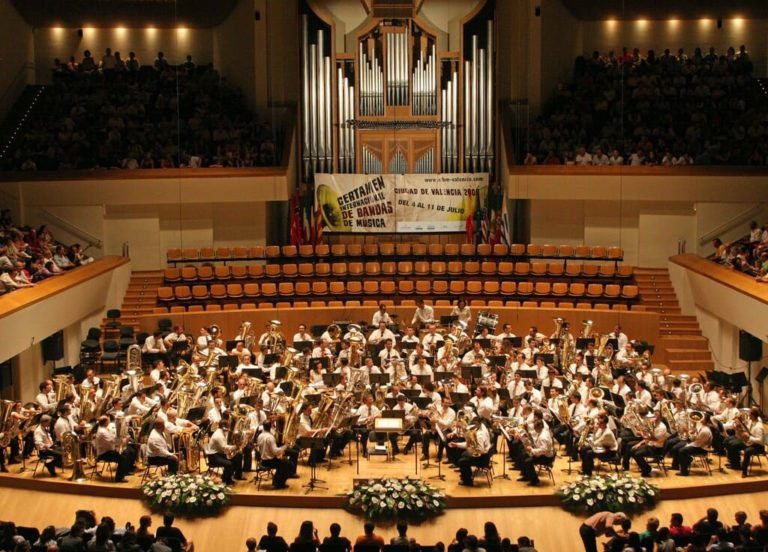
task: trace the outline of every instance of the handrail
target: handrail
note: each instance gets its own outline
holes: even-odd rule
[[[745,211],[732,217],[722,224],[699,237],[699,245],[704,245],[720,235],[744,223],[763,210],[763,204],[756,204]]]
[[[22,74],[30,69],[34,69],[35,65],[34,63],[27,61],[21,66],[6,89],[2,96],[0,96],[0,109],[1,109],[7,96],[16,88],[17,82]],[[25,83],[25,85],[29,83]]]
[[[690,253],[686,253],[669,257],[669,262],[680,266],[708,279],[745,295],[752,299],[768,305],[768,285],[758,282],[753,278],[743,273],[723,266],[700,256]]]
[[[50,212],[45,209],[40,209],[41,213],[47,218],[53,220],[53,222],[65,230],[79,237],[87,242],[89,247],[95,246],[101,249],[102,247],[102,241],[97,237],[93,235],[73,224]]]

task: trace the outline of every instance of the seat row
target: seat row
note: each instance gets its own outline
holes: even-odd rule
[[[372,300],[319,300],[267,301],[217,304],[217,303],[161,306],[153,308],[153,314],[195,312],[230,311],[281,308],[342,308],[363,307],[376,308],[382,303],[391,307],[396,305],[395,301],[390,299]],[[493,300],[471,299],[468,304],[473,308],[499,308],[504,307],[523,308],[568,308],[622,311],[646,311],[645,305],[629,305],[622,303],[611,304],[598,302],[585,302],[539,300],[529,299],[524,301],[514,300]],[[434,301],[425,299],[425,303],[439,307],[449,307],[453,303],[449,300],[438,300]],[[415,307],[417,302],[413,299],[402,299],[396,304],[402,307]]]
[[[440,280],[390,280],[384,281],[367,280],[363,281],[331,282],[319,281],[311,282],[249,283],[243,284],[237,283],[188,286],[184,285],[159,287],[157,297],[159,303],[194,303],[220,302],[236,299],[315,297],[335,296],[352,299],[362,296],[378,297],[382,299],[417,295],[427,297],[450,295],[456,297],[483,295],[486,299],[510,297],[570,298],[612,302],[634,302],[638,297],[638,287],[634,285],[579,283],[530,281],[519,282],[490,280],[486,281]]]
[[[331,258],[344,259],[374,258],[431,259],[445,258],[449,260],[457,257],[468,258],[548,258],[608,260],[616,261],[624,259],[622,247],[524,244],[477,244],[402,243],[384,242],[367,244],[325,244],[296,246],[292,245],[280,246],[276,245],[245,247],[233,247],[173,248],[167,250],[167,262],[174,266],[179,263],[206,262],[226,262],[236,260],[271,260],[275,262],[290,262],[299,258],[314,261]]]
[[[531,262],[493,261],[397,261],[339,262],[233,265],[215,265],[169,267],[164,270],[164,281],[169,284],[181,282],[188,283],[239,280],[260,280],[266,278],[283,278],[296,279],[309,278],[386,277],[433,276],[469,277],[476,276],[499,276],[507,278],[535,277],[603,279],[630,279],[633,274],[633,266],[611,263],[591,264],[535,261]]]

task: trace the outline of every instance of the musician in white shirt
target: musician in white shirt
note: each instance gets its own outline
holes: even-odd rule
[[[152,405],[148,403],[147,399],[146,394],[143,390],[139,390],[136,394],[132,399],[129,406],[126,410],[127,415],[143,415],[150,411]]]
[[[417,299],[417,305],[411,324],[417,328],[430,323],[434,320],[434,309],[430,306],[425,304],[424,299]]]
[[[420,376],[429,376],[431,382],[434,380],[434,375],[433,371],[432,366],[426,363],[426,358],[422,356],[417,359],[417,363],[411,367],[411,375]]]
[[[678,464],[680,469],[679,475],[684,476],[688,476],[691,463],[694,456],[706,456],[708,450],[712,443],[713,437],[711,422],[711,414],[705,412],[703,420],[698,425],[696,429],[695,436],[691,442],[677,449],[677,459],[676,464]]]
[[[425,431],[422,436],[422,452],[421,461],[428,461],[429,457],[429,445],[432,438],[436,441],[438,446],[437,457],[437,462],[441,462],[443,452],[446,445],[446,437],[450,430],[454,422],[457,413],[451,407],[451,401],[447,397],[442,400],[442,405],[433,413],[428,417],[434,429],[433,431]]]
[[[613,332],[609,333],[609,338],[613,339],[617,339],[618,343],[618,350],[624,350],[625,346],[629,341],[627,335],[623,333],[620,325],[615,325]]]
[[[749,412],[749,416],[746,425],[746,431],[742,428],[743,424],[739,421],[737,434],[726,439],[725,444],[729,460],[729,466],[733,469],[741,469],[742,473],[742,477],[747,477],[752,457],[757,454],[763,454],[765,451],[764,428],[762,420],[760,418],[760,409],[757,407],[752,407]],[[743,461],[741,457],[742,450],[744,453]]]
[[[393,332],[387,328],[387,324],[384,322],[380,322],[377,329],[372,331],[369,335],[367,342],[371,345],[377,345],[386,341],[389,340],[395,341],[395,336]]]
[[[94,369],[88,369],[86,372],[86,377],[81,383],[81,387],[85,388],[89,388],[94,387],[98,388],[101,380],[95,374]]]
[[[52,392],[53,388],[52,382],[49,380],[45,380],[44,382],[40,383],[39,388],[40,392],[36,395],[35,402],[40,406],[42,410],[50,410],[55,407],[55,403],[50,400],[50,393]]]
[[[390,325],[393,324],[392,319],[387,311],[387,306],[384,304],[380,304],[378,310],[373,314],[372,319],[371,325],[378,327],[382,322],[386,325]]]
[[[521,397],[525,391],[525,385],[519,372],[515,372],[512,379],[507,386],[507,388],[509,391],[510,397],[514,398],[517,397]]]
[[[732,429],[733,425],[733,421],[739,413],[738,409],[736,407],[736,400],[732,397],[727,397],[724,402],[724,409],[718,414],[713,416],[713,419],[718,421],[723,424],[723,429]]]
[[[472,467],[477,466],[486,466],[490,460],[491,441],[490,434],[484,423],[477,421],[474,426],[467,427],[467,431],[475,431],[476,448],[472,450],[467,450],[468,446],[466,441],[449,443],[449,447],[454,448],[465,449],[461,455],[457,462],[460,472],[460,479],[459,484],[465,486],[473,486],[473,480]]]
[[[173,331],[164,337],[163,341],[167,349],[171,350],[176,342],[183,342],[188,343],[188,339],[183,330],[182,326],[177,325],[173,327]]]
[[[169,450],[168,443],[164,437],[165,424],[162,420],[156,419],[152,430],[149,435],[146,447],[148,462],[151,465],[162,465],[167,466],[168,472],[172,474],[177,473],[179,465],[178,458]]]
[[[380,410],[374,404],[374,397],[368,393],[363,400],[363,404],[360,405],[355,412],[358,417],[356,424],[356,430],[360,438],[361,447],[367,458],[367,446],[371,431],[374,425],[374,420],[380,416]],[[377,433],[377,439],[380,437]]]
[[[208,465],[212,467],[223,467],[222,480],[226,485],[234,485],[234,480],[243,480],[242,474],[243,470],[242,453],[235,446],[227,443],[227,434],[229,429],[230,417],[229,413],[224,413],[211,436],[208,443],[207,456]]]
[[[34,444],[40,458],[45,460],[45,466],[48,470],[51,476],[56,476],[55,467],[62,468],[62,456],[60,452],[54,449],[54,444],[51,437],[50,432],[51,417],[47,415],[43,415],[40,419],[40,423],[34,432]]]
[[[515,338],[516,336],[512,331],[512,325],[506,322],[503,326],[501,333],[491,337],[496,340],[501,341],[508,338]]]
[[[294,344],[298,342],[312,342],[314,337],[306,331],[306,325],[300,324],[298,327],[298,331],[294,335],[292,340]]]
[[[535,339],[529,337],[526,343],[526,347],[520,350],[526,359],[530,359],[534,357],[539,351],[538,346],[537,348]]]
[[[533,422],[533,441],[532,446],[526,447],[526,456],[523,461],[522,466],[522,477],[518,479],[521,481],[528,481],[528,486],[538,486],[540,482],[535,465],[551,463],[555,453],[552,437],[549,429],[544,424],[543,420],[535,418]]]
[[[431,323],[433,324],[429,324],[427,333],[424,336],[421,343],[426,351],[431,351],[433,345],[437,351],[438,343],[444,341],[444,339],[442,335],[436,333],[437,328],[435,324]]]
[[[486,358],[485,351],[481,348],[481,342],[475,341],[471,350],[464,354],[462,359],[462,363],[466,365],[484,365],[486,362]]]
[[[146,338],[142,346],[142,354],[154,354],[167,353],[166,346],[162,337],[162,332],[158,330]]]
[[[263,430],[259,435],[256,441],[256,445],[262,465],[275,470],[272,481],[272,485],[273,489],[282,489],[287,487],[286,481],[295,471],[295,467],[291,461],[286,458],[286,446],[278,447],[274,436],[271,432],[272,426],[271,420],[263,423]]]
[[[56,443],[61,443],[64,433],[70,432],[75,433],[77,429],[77,425],[72,418],[72,410],[70,405],[64,404],[59,410],[59,416],[54,425],[54,438]]]
[[[333,351],[329,347],[329,341],[325,340],[321,340],[318,346],[313,349],[311,356],[313,358],[322,358],[324,357],[333,358]]]
[[[582,460],[582,473],[587,476],[591,476],[594,468],[594,458],[596,457],[604,461],[615,456],[618,449],[618,442],[613,432],[608,426],[608,416],[604,414],[598,416],[596,423],[597,425],[594,432],[580,452]]]
[[[117,449],[118,443],[114,425],[110,424],[108,416],[101,416],[98,421],[98,427],[95,438],[95,449],[97,461],[113,462],[117,464],[117,468],[114,483],[122,483],[126,482],[125,477],[133,468],[135,456],[131,447],[126,447],[119,453]]]
[[[419,337],[415,335],[415,330],[413,326],[407,326],[406,329],[405,335],[403,335],[401,339],[401,343],[405,344],[406,343],[411,343],[415,344],[420,343]]]
[[[482,386],[478,386],[475,391],[475,396],[470,401],[476,408],[478,416],[488,421],[492,420],[493,410],[493,399],[488,396],[488,392],[486,388]]]
[[[400,353],[393,347],[394,341],[393,339],[386,339],[384,348],[380,351],[378,355],[381,367],[389,368],[396,361],[400,360]]]
[[[663,421],[661,411],[654,411],[648,415],[648,419],[653,421],[653,430],[652,434],[643,439],[632,447],[630,453],[640,468],[642,477],[649,477],[651,473],[651,467],[646,458],[652,456],[660,454],[663,452],[666,442],[670,435]]]
[[[631,390],[627,384],[625,383],[625,379],[623,375],[619,375],[616,379],[610,393],[621,396],[623,400]]]
[[[463,322],[466,326],[469,324],[472,318],[470,307],[467,305],[465,300],[460,299],[450,312],[450,316],[456,316],[459,322]]]

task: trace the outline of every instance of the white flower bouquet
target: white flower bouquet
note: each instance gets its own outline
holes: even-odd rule
[[[196,474],[177,474],[146,482],[141,488],[142,497],[150,506],[154,510],[190,516],[206,516],[213,515],[229,504],[231,489],[225,485],[216,483],[213,479],[208,476]]]
[[[357,482],[352,490],[346,493],[348,500],[348,508],[354,511],[361,512],[370,520],[389,520],[404,519],[421,520],[428,517],[440,515],[446,507],[446,497],[442,491],[420,480],[387,478]]]
[[[624,474],[618,475],[609,475],[583,476],[575,481],[564,485],[555,493],[561,500],[564,508],[569,511],[590,514],[600,511],[622,511],[626,513],[636,513],[653,507],[660,496],[660,489],[643,479]]]

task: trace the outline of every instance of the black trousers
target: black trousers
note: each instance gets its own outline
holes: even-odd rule
[[[438,462],[442,460],[442,456],[445,448],[445,442],[442,441],[439,436],[436,432],[424,432],[422,436],[422,454],[428,458],[429,454],[430,441],[433,440],[436,442],[438,448],[437,453],[437,460]]]
[[[536,471],[536,466],[539,465],[549,464],[553,462],[553,458],[546,456],[528,456],[523,460],[522,469],[522,475],[528,480],[534,483],[538,483],[539,481],[538,475]]]
[[[212,454],[207,457],[209,467],[223,467],[222,479],[226,484],[233,484],[233,477],[242,478],[243,467],[242,454],[239,452],[231,458],[227,458],[226,454],[218,453]]]
[[[646,458],[647,457],[654,456],[662,453],[664,449],[662,449],[645,444],[630,452],[631,456],[636,462],[640,468],[641,474],[645,476],[649,475],[651,471],[651,467]]]
[[[38,453],[39,458],[45,460],[46,467],[51,475],[55,475],[55,467],[62,468],[63,462],[61,453],[55,450],[51,449],[47,449],[43,450],[39,450]],[[48,459],[52,459],[49,462]]]
[[[591,476],[594,469],[594,459],[597,458],[604,461],[615,456],[616,452],[614,451],[608,451],[597,453],[591,447],[586,447],[581,449],[580,453],[582,461],[582,471],[584,475]]]
[[[127,449],[121,454],[115,450],[109,451],[104,453],[97,458],[98,461],[113,462],[117,463],[117,470],[115,476],[116,481],[122,480],[132,468],[134,463],[135,457],[130,451],[132,449]]]
[[[458,461],[458,466],[460,471],[461,479],[463,482],[471,484],[473,482],[472,471],[472,467],[479,466],[487,466],[489,461],[489,454],[484,454],[477,456],[473,456],[468,453],[469,452],[463,451]]]
[[[280,487],[284,486],[287,479],[295,471],[295,467],[291,462],[291,461],[285,458],[281,459],[275,458],[267,460],[262,459],[261,464],[264,466],[275,470],[272,481],[272,485],[276,487]]]
[[[179,466],[179,461],[177,457],[173,456],[158,456],[154,457],[148,457],[148,465],[159,466],[167,466],[168,472],[171,474],[177,474]]]
[[[695,456],[701,456],[706,455],[706,450],[700,447],[686,446],[684,445],[676,450],[677,454],[676,461],[682,473],[687,474],[693,458]]]
[[[597,536],[595,530],[590,525],[582,524],[579,531],[584,547],[585,552],[598,552],[597,543]]]

